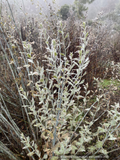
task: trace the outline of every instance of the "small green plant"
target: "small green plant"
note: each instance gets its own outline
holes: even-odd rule
[[[116,87],[120,85],[120,82],[117,80],[113,80],[105,79],[103,80],[102,80],[101,84],[103,88],[107,88],[107,89],[112,85],[116,86]]]

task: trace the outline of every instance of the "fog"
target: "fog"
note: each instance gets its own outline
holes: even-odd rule
[[[50,4],[53,8],[55,8],[56,11],[58,11],[58,10],[62,5],[66,4],[70,5],[74,3],[74,0],[0,0],[0,3],[4,4],[4,7],[6,7],[8,6],[8,2],[12,8],[12,9],[15,8],[16,12],[21,14],[25,14],[26,13],[30,15],[36,14],[40,14],[38,13],[41,12],[40,10],[42,9],[42,13],[43,11],[44,13],[48,11],[49,7]],[[53,1],[55,1],[54,5],[53,2]],[[3,8],[3,9],[4,10],[6,8]]]
[[[27,6],[29,5],[40,4],[44,6],[47,4],[45,3],[51,4],[53,3],[51,2],[55,1],[56,4],[60,6],[65,5],[63,4],[67,4],[70,5],[74,3],[74,0],[7,0],[10,4],[17,4],[15,3],[19,4],[23,4]],[[6,0],[1,0],[0,1],[2,2],[6,2]]]
[[[89,5],[88,10],[88,19],[92,19],[96,17],[100,12],[103,12],[103,14],[111,12],[114,10],[116,5],[119,1],[120,0],[96,0],[91,4]]]
[[[74,0],[0,0],[0,2],[4,3],[6,5],[7,1],[16,8],[17,11],[21,13],[21,12],[25,12],[29,14],[32,14],[40,12],[40,9],[44,7],[43,12],[47,12],[48,8],[47,6],[50,4],[54,7],[55,6],[57,11],[61,6],[65,4],[72,5],[74,2]],[[88,9],[87,16],[88,19],[92,19],[96,17],[99,12],[103,11],[104,13],[109,12],[112,10],[114,10],[116,3],[120,0],[95,0],[93,3],[89,4],[87,4]],[[54,6],[53,5],[52,1],[56,1],[55,2]]]

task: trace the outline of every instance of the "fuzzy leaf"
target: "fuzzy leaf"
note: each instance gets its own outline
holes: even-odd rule
[[[115,140],[118,139],[111,134],[109,134],[110,138],[107,139],[111,140]]]
[[[90,146],[92,147],[88,147],[88,148],[92,154],[96,149],[96,147],[94,146]]]
[[[40,123],[38,123],[33,126],[38,127],[39,127],[43,125]]]
[[[59,157],[55,156],[50,159],[52,160],[58,160],[58,158]]]
[[[33,156],[34,154],[34,152],[31,152],[26,155],[30,156]]]
[[[101,149],[98,151],[106,156],[106,158],[108,158],[107,154],[108,154],[107,150],[106,150],[102,148],[103,149]]]
[[[103,141],[97,141],[96,146],[98,148],[102,148],[103,146]]]

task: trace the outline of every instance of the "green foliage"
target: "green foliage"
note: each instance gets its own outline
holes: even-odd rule
[[[69,14],[70,6],[66,4],[62,6],[59,12],[59,14],[60,14],[62,19],[65,20],[68,18],[70,13]]]
[[[79,18],[83,17],[83,12],[87,10],[88,8],[83,5],[83,4],[78,1],[75,1],[74,4],[73,9],[75,15],[77,15],[75,16]]]
[[[65,20],[69,17],[70,13],[70,9],[73,11],[75,16],[80,19],[84,17],[83,11],[84,12],[85,10],[86,12],[88,8],[84,5],[87,3],[89,3],[89,4],[93,2],[95,0],[88,1],[90,0],[87,0],[83,1],[85,0],[79,1],[80,0],[75,0],[73,5],[71,6],[70,6],[66,4],[62,6],[59,12],[59,14],[60,14],[62,19]]]
[[[80,18],[84,17],[84,16],[83,12],[88,10],[88,8],[84,5],[87,3],[91,3],[95,0],[88,1],[90,0],[84,0],[86,1],[82,0],[75,0],[74,3],[74,5],[72,7],[73,10],[75,15],[76,15],[76,17],[80,19]]]
[[[79,1],[79,2],[84,4],[89,3],[89,4],[93,2],[95,0],[76,0],[74,1]]]
[[[120,82],[116,80],[112,80],[104,79],[101,83],[102,87],[105,88],[109,88],[112,84],[114,87],[118,87],[120,84]]]

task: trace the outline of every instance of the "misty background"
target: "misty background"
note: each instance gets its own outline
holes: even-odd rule
[[[16,12],[21,15],[22,14],[26,14],[30,15],[39,14],[39,12],[42,12],[47,13],[49,9],[49,3],[54,9],[54,10],[58,11],[60,8],[62,6],[66,4],[68,5],[72,5],[73,4],[75,0],[7,0],[10,4],[12,7],[13,5],[15,9],[16,7]],[[94,2],[90,4],[86,4],[86,5],[88,8],[87,14],[87,19],[95,19],[93,18],[97,17],[98,13],[102,12],[105,13],[109,13],[114,10],[114,9],[116,5],[119,1],[120,0],[95,0]],[[7,3],[6,0],[0,0],[6,7]],[[54,2],[56,3],[53,3]]]

